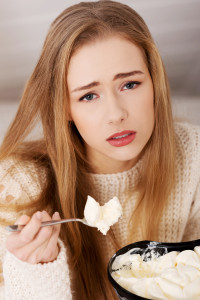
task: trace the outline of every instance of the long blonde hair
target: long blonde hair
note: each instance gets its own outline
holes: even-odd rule
[[[174,174],[174,161],[175,151],[174,132],[168,84],[162,61],[149,31],[143,19],[131,8],[121,3],[107,0],[93,2],[84,2],[72,6],[63,11],[52,24],[45,41],[41,55],[33,73],[26,85],[17,114],[1,146],[0,156],[1,160],[12,155],[22,159],[33,160],[37,165],[41,165],[47,170],[47,185],[35,206],[44,207],[51,204],[52,210],[59,210],[63,218],[82,217],[87,194],[91,194],[92,188],[87,176],[89,170],[82,140],[74,124],[69,119],[69,106],[67,84],[67,71],[71,56],[80,47],[99,38],[113,34],[118,34],[131,41],[143,50],[145,59],[153,82],[154,92],[155,126],[151,137],[143,151],[143,162],[137,187],[138,201],[136,209],[133,213],[134,223],[142,227],[143,239],[156,239],[158,235],[157,229],[160,216],[163,210],[170,192],[173,186]],[[98,295],[102,295],[102,299],[116,299],[107,281],[100,243],[97,235],[85,227],[76,225],[62,226],[61,236],[66,244],[71,259],[69,261],[76,277],[74,281],[74,288],[77,292],[77,297],[87,300],[100,299]],[[23,143],[34,126],[38,118],[42,121],[44,137],[41,141]],[[131,230],[134,231],[134,225]]]

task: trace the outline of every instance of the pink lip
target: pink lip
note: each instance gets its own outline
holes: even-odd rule
[[[136,133],[136,132],[128,130],[127,130],[125,131],[124,131],[114,134],[107,139],[107,140],[112,146],[119,147],[125,146],[129,144],[135,139]]]

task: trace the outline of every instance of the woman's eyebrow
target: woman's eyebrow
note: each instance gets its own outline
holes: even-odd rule
[[[92,82],[86,85],[76,88],[73,90],[71,91],[74,92],[80,91],[84,90],[89,89],[96,86],[100,85],[100,83],[95,81],[93,82]]]
[[[132,71],[124,73],[119,73],[114,76],[113,81],[117,79],[128,77],[134,75],[141,75],[145,74],[141,71],[139,70],[135,70],[133,71]]]
[[[119,73],[114,76],[113,81],[117,79],[128,77],[134,75],[138,75],[138,74],[140,75],[145,74],[141,71],[139,70],[136,70],[132,71],[123,73]],[[89,89],[93,87],[95,87],[101,84],[100,83],[100,82],[95,81],[93,82],[92,82],[86,85],[79,87],[76,88],[72,90],[72,94],[74,92],[76,92]]]

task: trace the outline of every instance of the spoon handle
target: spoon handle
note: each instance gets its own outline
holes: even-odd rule
[[[50,226],[52,225],[65,223],[69,222],[73,222],[77,221],[82,223],[86,225],[88,225],[85,219],[82,219],[74,218],[72,219],[67,219],[55,220],[45,221],[41,223],[41,227]],[[20,231],[27,225],[10,225],[5,227],[7,231],[14,232]]]

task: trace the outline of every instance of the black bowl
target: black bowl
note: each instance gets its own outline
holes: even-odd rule
[[[150,300],[152,299],[142,297],[134,294],[130,292],[118,284],[114,279],[111,274],[112,272],[112,266],[114,261],[116,257],[127,252],[132,249],[134,249],[133,253],[142,255],[143,254],[148,254],[152,248],[158,253],[162,255],[169,252],[174,251],[193,250],[195,246],[200,246],[200,240],[194,240],[192,241],[176,243],[163,243],[148,241],[142,241],[130,244],[122,248],[115,253],[110,260],[108,264],[107,271],[108,277],[118,296],[120,300]]]

